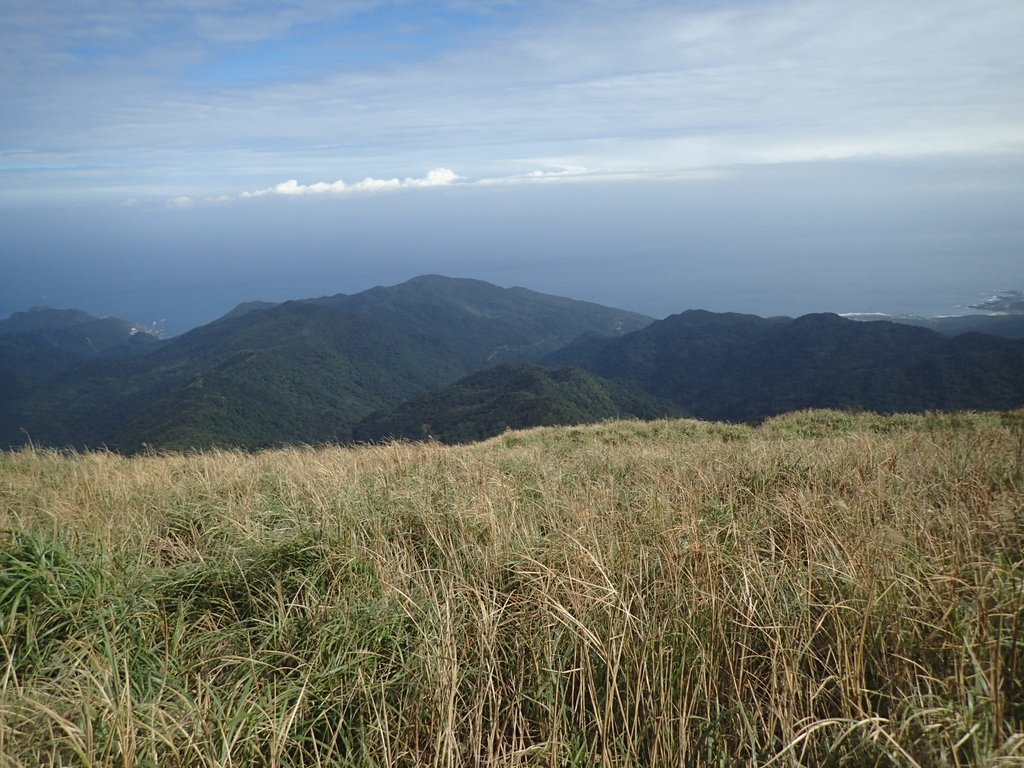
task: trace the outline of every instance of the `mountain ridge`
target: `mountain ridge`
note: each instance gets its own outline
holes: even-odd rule
[[[815,313],[791,319],[687,311],[656,322],[645,329],[580,350],[571,345],[545,359],[548,364],[575,365],[610,379],[627,381],[651,395],[667,399],[697,418],[733,421],[754,421],[801,408],[861,408],[880,412],[1012,408],[1024,403],[1024,341],[972,334],[948,337],[929,329],[895,323],[859,323],[832,313]]]
[[[25,441],[25,431],[38,443],[134,451],[146,446],[184,448],[223,445],[256,448],[290,442],[346,441],[352,427],[369,413],[455,381],[486,366],[492,360],[532,361],[581,333],[604,333],[644,326],[651,318],[594,304],[483,283],[435,276],[357,294],[296,300],[270,306],[251,305],[161,343],[151,353],[132,360],[105,358],[70,362],[65,377],[41,379],[0,403],[0,441],[14,446]]]
[[[253,449],[293,443],[343,442],[392,436],[474,439],[498,428],[622,416],[652,417],[672,412],[705,419],[754,422],[786,411],[814,408],[866,409],[880,412],[1012,408],[1024,405],[1024,341],[977,334],[945,336],[931,329],[888,322],[857,322],[829,313],[774,318],[692,309],[659,320],[600,305],[467,279],[426,275],[392,286],[378,286],[363,292],[281,302],[245,302],[213,322],[167,340],[139,340],[125,321],[86,320],[74,311],[51,316],[57,327],[0,335],[0,428],[0,445],[18,446],[30,439],[44,445],[136,451],[146,448],[183,450],[223,446]],[[86,333],[97,321],[115,335],[101,345]],[[62,334],[70,339],[50,345]]]

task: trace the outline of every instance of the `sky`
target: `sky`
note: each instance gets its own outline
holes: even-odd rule
[[[952,314],[996,291],[1024,287],[1024,4],[1016,0],[834,0],[520,1],[236,0],[5,0],[0,7],[0,315],[42,304],[165,323],[171,333],[214,319],[239,302],[349,293],[427,273],[478,278],[665,316],[689,308],[795,315],[813,311]]]

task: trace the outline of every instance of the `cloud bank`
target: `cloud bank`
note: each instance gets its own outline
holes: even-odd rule
[[[359,182],[349,184],[343,180],[331,182],[318,182],[311,184],[301,184],[294,178],[265,189],[243,192],[238,196],[243,199],[263,197],[269,195],[293,196],[312,195],[346,195],[392,191],[404,189],[417,189],[450,186],[461,178],[449,168],[433,168],[422,178],[404,178],[379,179],[368,177]]]
[[[468,187],[507,186],[583,181],[619,181],[649,178],[650,174],[627,171],[604,171],[575,166],[564,168],[535,170],[520,174],[470,179],[444,167],[432,168],[425,176],[387,179],[368,177],[359,182],[349,183],[343,180],[317,182],[304,184],[295,179],[290,179],[266,188],[242,192],[235,197],[225,195],[206,198],[204,202],[226,202],[236,199],[249,199],[273,196],[291,197],[310,196],[350,196],[402,190],[438,188],[456,186]],[[720,173],[693,173],[673,174],[672,178],[702,179],[720,177]],[[196,201],[189,196],[180,196],[171,200],[172,207],[185,208]]]

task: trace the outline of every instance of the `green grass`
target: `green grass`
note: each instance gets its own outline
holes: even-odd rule
[[[1020,765],[1024,753],[1024,413],[904,416],[815,412],[778,417],[757,428],[682,420],[529,430],[462,447],[404,444],[354,449],[299,449],[126,457],[30,450],[0,456],[0,765],[237,766],[505,766],[718,765],[929,766]]]

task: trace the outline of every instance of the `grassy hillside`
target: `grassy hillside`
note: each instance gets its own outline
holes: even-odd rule
[[[135,457],[31,451],[0,454],[0,760],[4,766],[70,765],[639,766],[664,765],[1011,766],[1024,758],[1024,411],[1006,414],[880,417],[833,412],[793,413],[752,428],[683,420],[530,430],[463,447],[400,444],[362,449],[299,449]]]

